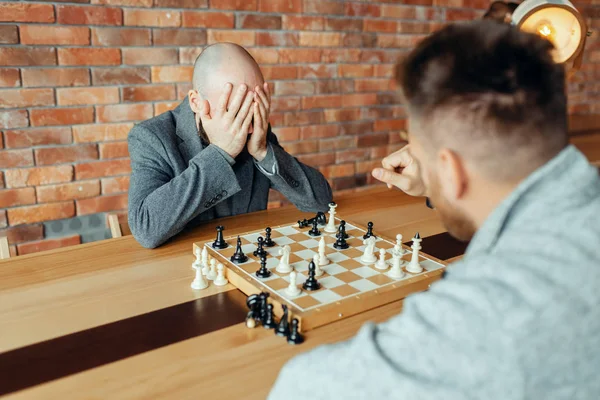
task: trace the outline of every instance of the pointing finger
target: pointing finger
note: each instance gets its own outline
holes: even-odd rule
[[[397,173],[388,170],[383,168],[375,168],[372,172],[373,177],[380,181],[388,184],[388,188],[390,184],[391,185],[395,186],[404,192],[408,191],[412,188],[413,184],[412,180],[407,177]]]

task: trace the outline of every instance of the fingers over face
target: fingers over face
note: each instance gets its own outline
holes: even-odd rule
[[[262,89],[258,85],[255,89],[256,97],[255,95],[255,100],[261,102],[266,109],[270,109],[270,104],[268,99],[266,95]]]
[[[255,132],[262,129],[263,127],[263,120],[261,116],[260,108],[259,103],[255,102],[253,105],[253,112],[254,124]]]
[[[220,114],[223,114],[227,112],[227,105],[229,102],[230,97],[233,90],[233,85],[230,83],[226,83],[224,89],[224,90],[219,99],[219,102],[217,107],[216,112]]]
[[[243,121],[239,134],[242,135],[243,133],[244,137],[248,134],[248,132],[251,123],[254,116],[254,112],[248,112],[248,110],[246,110],[246,115],[244,120]],[[250,100],[250,105],[253,104],[252,97],[250,97],[251,101]]]
[[[253,114],[249,112],[251,108],[254,101],[254,96],[253,92],[248,92],[246,95],[241,107],[239,107],[239,111],[236,116],[234,122],[237,126],[241,126],[248,114]]]
[[[241,84],[236,90],[234,97],[227,111],[227,113],[230,117],[233,120],[237,114],[244,102],[247,97],[247,87],[245,84]]]

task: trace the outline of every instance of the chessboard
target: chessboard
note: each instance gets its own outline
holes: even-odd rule
[[[363,237],[368,229],[350,221],[345,221],[348,249],[335,249],[336,233],[329,233],[320,227],[320,236],[309,236],[310,226],[300,227],[298,223],[271,227],[270,235],[275,246],[263,248],[267,251],[266,267],[271,273],[269,277],[260,278],[255,274],[261,267],[260,258],[253,254],[257,247],[258,240],[265,237],[265,229],[239,234],[242,250],[249,259],[244,263],[236,264],[230,260],[236,251],[238,236],[223,236],[228,246],[223,249],[214,249],[211,241],[194,243],[193,253],[198,254],[205,246],[210,257],[222,264],[228,281],[248,296],[268,291],[270,302],[274,304],[275,316],[282,317],[281,304],[287,305],[290,318],[298,318],[300,330],[304,332],[404,298],[413,293],[426,290],[432,282],[440,278],[446,266],[445,262],[427,254],[425,249],[418,252],[418,261],[423,270],[419,273],[411,273],[405,269],[412,257],[412,249],[404,244],[399,244],[375,232],[375,254],[380,257],[379,249],[385,249],[387,270],[376,268],[374,264],[361,261],[366,246]],[[325,253],[330,263],[320,267],[323,273],[317,278],[322,288],[313,291],[303,290],[297,295],[291,296],[285,291],[290,285],[290,274],[276,271],[283,246],[289,246],[289,264],[296,273],[296,283],[300,289],[308,277],[309,263],[318,252],[319,242],[322,236],[326,244]],[[389,276],[394,245],[401,245],[403,250],[402,259],[403,278],[393,278]],[[341,218],[335,218],[336,226],[341,222]]]

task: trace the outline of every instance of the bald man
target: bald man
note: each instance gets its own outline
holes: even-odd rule
[[[132,170],[130,183],[128,220],[133,235],[142,246],[150,248],[157,247],[186,228],[193,227],[204,221],[266,209],[270,187],[277,190],[302,211],[309,212],[325,211],[332,198],[331,188],[322,174],[288,154],[279,144],[269,125],[271,94],[258,65],[249,53],[241,47],[230,43],[220,43],[206,48],[194,63],[193,88],[177,108],[134,126],[128,138]]]

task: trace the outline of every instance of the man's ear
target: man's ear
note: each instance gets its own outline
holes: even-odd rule
[[[444,195],[447,199],[460,200],[466,193],[468,186],[468,176],[463,159],[455,152],[449,149],[441,149],[438,154],[437,166],[438,165],[437,171],[441,188]]]
[[[194,113],[199,115],[210,114],[210,110],[203,111],[203,107],[208,107],[208,102],[201,98],[200,94],[195,90],[189,90],[188,95],[188,99],[190,107]]]

